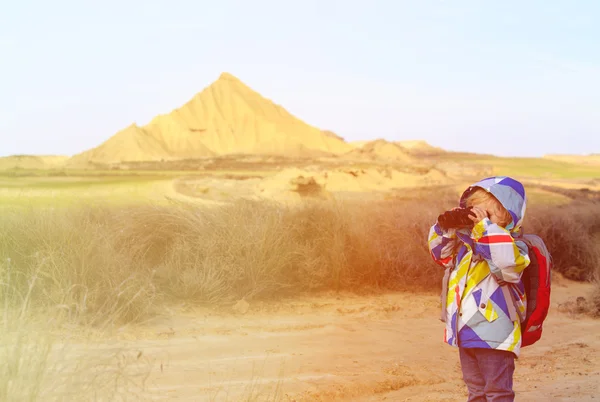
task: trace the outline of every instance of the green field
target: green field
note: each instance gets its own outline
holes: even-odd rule
[[[442,159],[447,160],[492,166],[494,175],[504,175],[513,176],[517,178],[562,179],[576,179],[580,180],[595,179],[600,180],[600,166],[588,165],[581,164],[581,165],[548,159],[541,158],[513,157],[510,158],[478,155],[466,155],[460,156],[449,154],[441,157]]]
[[[162,203],[170,199],[183,198],[173,187],[173,180],[182,177],[244,178],[250,176],[260,177],[265,175],[265,171],[233,171],[229,170],[206,173],[202,172],[176,171],[144,171],[62,170],[6,170],[0,172],[0,207],[15,206],[71,205],[75,203],[111,204]]]
[[[147,200],[159,201],[170,194],[170,179],[157,177],[72,177],[68,178],[36,177],[0,178],[0,206],[28,206],[51,205],[65,205],[77,202],[96,203],[107,203],[122,202],[129,203]]]

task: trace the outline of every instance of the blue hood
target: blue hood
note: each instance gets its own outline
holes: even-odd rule
[[[512,217],[512,222],[507,225],[506,229],[515,233],[520,230],[525,214],[527,201],[524,186],[518,181],[507,176],[494,176],[482,180],[469,186],[461,196],[460,203],[460,207],[466,207],[466,198],[470,192],[477,188],[481,188],[494,195],[503,206],[509,212]]]

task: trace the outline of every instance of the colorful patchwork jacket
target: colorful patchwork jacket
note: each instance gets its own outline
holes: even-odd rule
[[[493,223],[487,217],[476,224],[472,230],[462,229],[442,230],[437,223],[430,228],[428,243],[432,258],[446,269],[443,283],[442,302],[442,320],[446,323],[444,341],[453,346],[468,348],[487,348],[510,351],[519,357],[521,342],[521,321],[525,319],[526,299],[520,273],[530,264],[527,246],[521,241],[515,239],[520,230],[526,208],[526,197],[523,184],[509,177],[499,176],[485,179],[474,184],[467,189],[460,198],[460,206],[465,208],[465,199],[469,191],[479,187],[493,194],[510,213],[514,220],[505,228]],[[508,283],[503,286],[499,285],[498,280]]]

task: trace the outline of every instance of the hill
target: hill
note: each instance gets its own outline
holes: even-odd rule
[[[167,114],[157,116],[148,125],[140,127],[134,124],[120,131],[105,142],[97,147],[74,156],[70,163],[90,162],[109,163],[129,161],[150,161],[205,157],[230,154],[267,154],[306,155],[341,154],[353,148],[342,139],[329,131],[323,131],[300,120],[282,107],[263,97],[231,74],[223,73],[216,81],[192,98],[189,102]]]
[[[404,140],[400,141],[394,141],[388,143],[394,144],[398,146],[406,153],[416,156],[433,156],[442,154],[447,152],[444,149],[430,145],[429,143],[423,140]],[[371,140],[359,140],[348,143],[356,149],[362,149],[365,145],[375,142]],[[374,141],[385,141],[380,139]]]
[[[406,149],[396,143],[390,142],[383,139],[376,139],[378,140],[363,142],[354,142],[355,149],[345,154],[344,157],[352,159],[386,160],[404,163],[409,163],[414,162],[414,158],[410,155]]]
[[[366,140],[358,140],[350,142],[350,146],[351,145],[355,148],[359,148],[372,141]]]
[[[68,156],[46,155],[11,155],[13,156],[0,157],[0,170],[13,169],[49,169],[63,166],[68,159]]]
[[[407,140],[405,141],[397,141],[394,143],[405,149],[409,153],[413,155],[424,156],[428,156],[437,155],[447,152],[440,147],[435,147],[431,145],[425,141],[421,140]]]

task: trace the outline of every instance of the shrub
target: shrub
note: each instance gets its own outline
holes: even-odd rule
[[[590,281],[594,279],[600,271],[600,248],[599,244],[600,236],[600,204],[580,201],[576,201],[566,205],[551,206],[533,206],[526,219],[525,231],[537,233],[544,239],[554,260],[555,269],[569,279]]]

